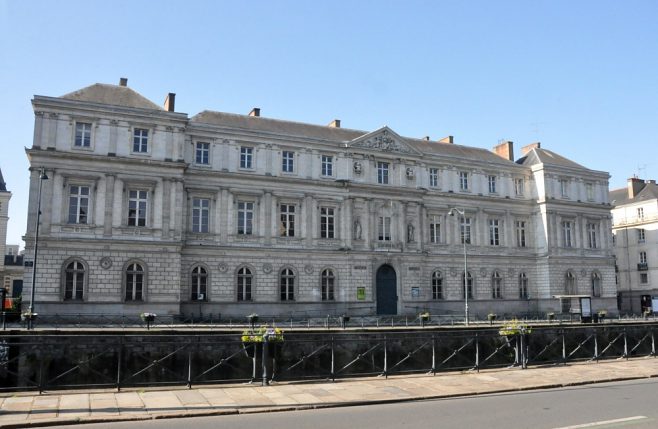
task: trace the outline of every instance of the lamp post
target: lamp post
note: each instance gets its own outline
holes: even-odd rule
[[[48,177],[45,172],[43,166],[40,170],[39,177],[38,196],[37,211],[35,227],[35,240],[33,257],[32,282],[31,295],[28,320],[28,329],[33,329],[34,311],[35,292],[36,282],[37,256],[38,254],[38,242],[40,221],[41,209],[41,203],[42,185],[44,180],[48,180]]]
[[[450,216],[454,216],[455,213],[459,214],[462,218],[462,224],[460,227],[462,243],[463,243],[464,271],[463,281],[464,283],[465,311],[465,325],[468,326],[469,324],[469,318],[468,297],[469,293],[468,286],[467,255],[466,248],[466,223],[465,210],[456,208],[452,208],[448,211]]]

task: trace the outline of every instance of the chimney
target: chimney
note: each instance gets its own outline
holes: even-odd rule
[[[492,151],[499,156],[510,161],[514,161],[513,145],[512,141],[503,140],[503,141],[494,147]]]
[[[423,140],[428,141],[430,141],[430,136],[425,136],[424,135]]]
[[[536,143],[532,143],[521,148],[522,155],[524,156],[529,152],[534,149],[538,149],[541,148],[541,143],[539,142],[534,142]]]
[[[643,189],[645,185],[645,181],[636,177],[633,177],[628,179],[628,196],[629,198],[633,198]]]
[[[648,184],[656,185],[656,180],[654,179],[650,179],[652,180],[646,180],[645,183]]]
[[[339,128],[341,127],[341,123],[340,119],[335,119],[327,125],[329,126],[327,127]]]
[[[174,93],[168,93],[168,94],[165,99],[164,104],[164,109],[169,112],[174,112],[175,110],[175,98],[176,94]]]
[[[454,144],[453,136],[448,136],[443,138],[437,141],[440,143]]]
[[[126,87],[127,87],[127,85],[128,79],[124,77],[121,77],[119,82],[119,86]]]
[[[248,116],[255,117],[260,117],[260,108],[255,107],[255,108],[252,109],[248,115]]]

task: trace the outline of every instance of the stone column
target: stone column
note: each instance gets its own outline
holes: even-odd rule
[[[346,198],[343,202],[344,209],[342,213],[341,220],[340,236],[343,242],[344,247],[349,247],[350,249],[352,245],[353,233],[353,198]]]
[[[170,226],[171,214],[177,212],[176,208],[171,203],[171,179],[163,178],[163,188],[162,205],[163,209],[162,220],[162,238],[166,239],[169,238],[170,232]],[[189,209],[189,204],[183,209],[186,214]],[[188,228],[183,228],[186,230]]]
[[[112,237],[113,219],[113,208],[115,185],[116,175],[112,174],[105,174],[105,200],[104,209],[103,232],[104,237]]]
[[[403,251],[407,249],[407,204],[400,201],[401,202],[396,202],[395,208],[397,213],[398,220],[397,225],[397,236],[400,243],[400,246]]]
[[[218,191],[220,194],[219,220],[219,231],[220,241],[223,243],[227,243],[229,235],[231,234],[230,229],[232,226],[228,219],[232,217],[234,208],[228,189],[222,189]]]
[[[376,239],[375,234],[373,231],[373,225],[376,225],[376,218],[378,215],[373,209],[375,205],[374,201],[369,199],[365,201],[366,209],[364,215],[365,219],[362,220],[363,233],[363,237],[365,241],[365,246],[370,249],[374,248],[374,239]]]
[[[174,227],[175,234],[175,238],[179,238],[182,237],[183,223],[182,211],[186,205],[183,204],[184,198],[184,193],[183,184],[182,180],[174,179],[174,186],[175,194],[173,198],[175,208],[181,208],[174,211],[175,229]]]
[[[33,148],[40,148],[42,145],[43,130],[44,122],[44,112],[40,111],[35,112],[35,122],[33,138]]]
[[[263,199],[264,209],[264,231],[265,245],[271,246],[272,242],[272,234],[274,221],[274,217],[276,217],[276,209],[274,208],[277,203],[277,198],[272,196],[272,193],[268,191],[269,192],[265,192]]]
[[[117,146],[118,132],[119,122],[116,120],[110,120],[109,127],[109,137],[108,156],[115,156],[117,151]]]
[[[305,243],[308,248],[312,247],[313,241],[313,216],[315,212],[313,197],[309,195],[304,196],[305,216],[306,225],[305,236]]]

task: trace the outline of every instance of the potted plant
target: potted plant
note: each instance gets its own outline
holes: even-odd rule
[[[518,335],[524,335],[529,334],[533,331],[528,325],[520,322],[516,320],[512,320],[511,322],[501,327],[499,331],[499,335],[508,337],[512,337]]]
[[[140,314],[140,316],[141,320],[146,323],[147,327],[147,330],[150,330],[150,326],[154,321],[157,315],[158,314],[148,312],[144,312]]]
[[[547,313],[547,318],[549,322],[554,320],[555,318],[555,314],[554,312],[551,312]]]
[[[38,313],[30,312],[32,311],[28,310],[22,313],[21,314],[21,320],[24,321],[30,322],[36,319],[38,315]]]
[[[248,357],[253,358],[261,352],[262,348],[262,344],[266,341],[275,344],[274,350],[275,354],[280,350],[280,345],[284,340],[283,332],[280,328],[262,326],[257,329],[249,329],[242,332],[241,340],[242,342],[244,352]]]
[[[346,328],[346,324],[350,321],[350,316],[344,314],[339,317],[339,318],[341,326],[344,330]]]
[[[644,310],[643,315],[644,319],[648,319],[652,312],[653,311],[649,308],[648,308]]]
[[[422,326],[424,326],[426,323],[430,321],[430,317],[431,317],[429,312],[425,311],[426,312],[421,312],[418,317]]]
[[[598,314],[599,321],[603,321],[603,320],[607,315],[607,311],[605,310],[600,310],[599,309]]]
[[[487,318],[490,323],[491,326],[496,319],[497,317],[498,316],[494,313],[489,313],[487,316]]]

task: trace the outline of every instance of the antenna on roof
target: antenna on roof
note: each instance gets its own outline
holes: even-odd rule
[[[645,171],[647,166],[647,164],[645,164],[639,165],[638,163],[637,172],[638,170],[637,177],[638,178],[644,177],[642,175],[642,171]]]

